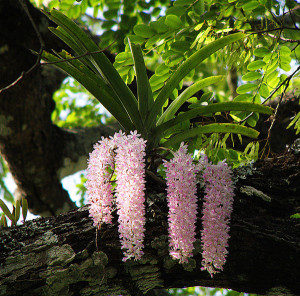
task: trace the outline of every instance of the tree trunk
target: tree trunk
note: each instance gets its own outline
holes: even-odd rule
[[[299,210],[299,174],[300,158],[290,154],[259,162],[253,167],[246,167],[235,170],[236,192],[230,230],[229,255],[223,272],[216,274],[212,279],[206,271],[201,271],[201,245],[200,240],[201,214],[198,215],[197,230],[197,238],[194,257],[186,266],[179,265],[168,256],[167,229],[167,207],[164,190],[148,180],[147,189],[147,217],[145,241],[145,254],[140,262],[123,262],[118,235],[116,216],[113,226],[104,226],[97,232],[93,226],[86,207],[56,217],[42,218],[27,222],[23,225],[3,229],[0,234],[0,295],[103,295],[107,296],[128,295],[153,295],[151,289],[193,286],[223,287],[245,292],[274,295],[300,295],[300,289],[298,284],[299,254],[299,221],[289,217]],[[201,213],[202,195],[199,191],[199,208]]]
[[[102,137],[110,135],[115,131],[115,127],[100,125],[96,128],[81,128],[70,130],[59,128],[51,122],[51,114],[55,107],[55,103],[52,97],[54,92],[58,89],[62,81],[66,76],[60,71],[48,66],[38,66],[28,74],[25,73],[37,62],[37,56],[29,50],[39,51],[41,45],[29,17],[17,0],[7,1],[0,0],[0,43],[1,47],[0,70],[0,155],[5,159],[18,187],[15,198],[27,197],[30,211],[41,216],[49,216],[58,214],[75,208],[74,204],[70,199],[68,193],[63,189],[60,180],[64,177],[86,167],[86,159],[94,143]],[[48,51],[62,49],[65,45],[48,30],[49,25],[56,26],[26,0],[26,5],[35,24],[38,28]]]

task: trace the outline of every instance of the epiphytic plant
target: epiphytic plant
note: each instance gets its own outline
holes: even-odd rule
[[[206,133],[233,133],[257,138],[258,132],[241,124],[223,123],[211,123],[203,125],[192,126],[188,124],[180,127],[181,122],[187,122],[199,116],[210,116],[216,112],[237,111],[257,112],[269,114],[273,112],[271,108],[258,104],[246,102],[228,102],[199,106],[176,116],[176,113],[182,105],[198,91],[221,80],[224,76],[211,76],[196,82],[182,92],[168,107],[164,109],[165,104],[176,88],[190,71],[194,69],[203,61],[222,48],[244,37],[242,32],[231,34],[214,41],[200,49],[186,59],[169,78],[159,92],[155,99],[152,92],[147,74],[142,51],[140,46],[129,41],[128,39],[137,81],[137,98],[132,92],[102,51],[86,33],[75,23],[57,10],[53,10],[46,15],[59,25],[57,28],[50,28],[50,30],[66,43],[74,52],[74,57],[65,51],[52,54],[44,52],[43,59],[54,64],[72,76],[84,86],[119,122],[125,131],[137,130],[147,142],[149,147],[154,147],[161,145],[168,147],[199,136]]]

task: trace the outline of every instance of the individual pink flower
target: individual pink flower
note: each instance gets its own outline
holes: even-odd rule
[[[203,256],[202,264],[202,270],[207,270],[212,277],[216,273],[222,270],[226,261],[226,257],[228,253],[229,227],[230,216],[232,211],[233,198],[234,194],[234,187],[231,178],[231,170],[225,162],[226,161],[220,162],[216,165],[213,165],[204,160],[206,163],[203,173],[203,178],[206,186],[203,207],[203,229],[201,235],[203,249],[202,258]]]
[[[86,189],[87,187],[88,202],[90,206],[89,209],[90,215],[92,218],[96,227],[100,228],[102,223],[112,223],[112,217],[111,213],[112,207],[112,202],[113,198],[112,189],[110,182],[111,175],[109,172],[109,168],[113,168],[113,156],[111,144],[111,140],[103,138],[103,139],[94,145],[94,150],[90,153],[90,157],[88,163]]]
[[[123,262],[131,258],[140,259],[143,254],[143,244],[145,228],[145,192],[145,153],[146,141],[139,137],[136,131],[127,136],[118,134],[114,136],[113,140],[116,146],[115,168],[116,174],[116,201],[118,210],[119,232],[121,243],[124,254]]]
[[[169,210],[169,215],[168,219],[169,225],[169,236],[170,254],[173,259],[178,259],[180,263],[187,262],[192,255],[193,248],[193,244],[195,240],[195,228],[197,208],[196,183],[196,169],[191,155],[187,153],[187,146],[182,143],[178,151],[174,153],[174,157],[168,162],[165,161],[167,186],[167,195]]]

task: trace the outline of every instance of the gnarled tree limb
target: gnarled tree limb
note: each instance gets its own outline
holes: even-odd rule
[[[278,291],[284,291],[285,295],[299,295],[298,276],[300,243],[299,238],[299,222],[289,217],[299,208],[299,159],[292,155],[286,155],[277,159],[271,159],[258,163],[254,168],[243,168],[235,171],[236,185],[236,193],[231,224],[228,260],[223,271],[211,278],[207,272],[201,270],[201,248],[200,237],[201,223],[199,214],[197,225],[197,238],[194,258],[189,265],[183,266],[179,265],[168,256],[167,215],[167,207],[164,191],[149,180],[147,186],[147,216],[144,257],[140,262],[123,263],[117,229],[117,216],[112,226],[103,226],[97,233],[85,207],[56,217],[39,219],[27,222],[21,226],[2,229],[0,233],[0,295],[101,295],[105,296],[130,295],[155,295],[152,289],[191,286],[200,285],[204,286],[230,288],[239,291],[273,295],[278,295]],[[199,192],[199,205],[201,209],[202,194]]]

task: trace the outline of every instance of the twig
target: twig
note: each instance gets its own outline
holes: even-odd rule
[[[266,139],[266,143],[263,149],[264,150],[267,144],[270,137],[270,134],[275,122],[276,118],[279,108],[280,105],[283,99],[283,97],[289,85],[290,81],[295,74],[299,71],[300,67],[299,65],[298,67],[290,76],[286,78],[283,82],[286,83],[284,91],[281,94],[281,96],[277,105],[275,109],[275,111],[272,120],[271,124],[268,130],[268,134]],[[275,89],[279,89],[283,83],[280,83],[282,84],[278,87]],[[265,102],[267,100],[266,98]],[[274,95],[274,92],[273,93]]]
[[[268,139],[269,139],[270,134],[271,130],[273,127],[276,117],[276,116],[278,112],[279,106],[281,103],[284,95],[289,85],[291,77],[287,82],[284,90],[282,93],[278,103],[275,109],[274,115],[269,129],[268,132],[267,140]]]
[[[279,39],[286,42],[293,43],[299,43],[300,45],[300,41],[299,40],[289,39],[282,37],[279,36],[279,37],[276,36],[271,34],[267,34],[269,37]]]
[[[300,70],[300,66],[298,66],[298,68],[282,82],[275,88],[272,92],[261,104],[264,104],[273,97],[273,96],[286,82],[287,84],[284,91],[283,90],[282,97],[285,91],[286,91],[287,87],[288,86],[290,81],[295,74]],[[242,123],[249,119],[254,113],[255,112],[251,112],[250,114],[241,121],[238,123]],[[283,98],[281,98],[280,103],[282,99]],[[274,115],[275,116],[276,116],[275,112]],[[278,107],[279,103],[277,106]],[[276,110],[275,111],[276,113]]]
[[[0,93],[14,86],[15,85],[23,78],[27,75],[29,75],[33,70],[39,66],[42,54],[44,50],[45,46],[44,40],[43,39],[31,15],[26,4],[25,4],[24,0],[19,0],[19,2],[23,9],[27,15],[32,26],[38,38],[40,45],[40,47],[37,59],[33,66],[28,70],[27,71],[23,71],[17,79],[13,82],[7,86],[1,89],[0,88]]]
[[[294,30],[299,31],[299,29],[298,28],[288,27],[276,27],[278,28],[273,28],[259,31],[255,31],[252,29],[247,30],[245,31],[246,33],[249,32],[251,36],[251,34],[256,34],[269,33],[275,31],[290,30]]]
[[[7,86],[2,88],[1,90],[0,88],[0,94],[3,90],[4,91],[12,87],[18,83],[25,75],[25,72],[22,72],[20,76],[13,82]]]
[[[300,66],[298,66],[298,68],[290,75],[281,83],[277,86],[269,96],[264,100],[262,104],[264,104],[278,91],[280,87],[284,85],[286,83],[290,84],[289,83],[289,82],[296,73],[300,70]]]
[[[24,1],[25,0],[19,0],[19,2],[26,13],[35,31],[40,43],[42,49],[43,48],[45,47],[45,44],[41,35],[29,11],[27,6]]]
[[[88,55],[91,55],[104,52],[105,51],[110,47],[117,41],[115,40],[114,42],[109,45],[105,48],[97,51],[90,52],[88,51],[83,54],[73,57],[59,60],[60,61],[50,62],[42,62],[41,65],[47,65],[60,63],[72,60],[79,59]]]
[[[294,14],[293,16],[291,9],[289,7],[289,14],[295,28],[298,28],[296,24],[296,22],[294,18]]]

